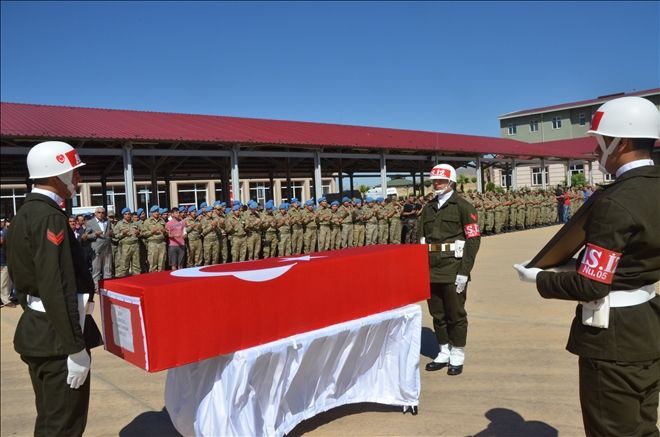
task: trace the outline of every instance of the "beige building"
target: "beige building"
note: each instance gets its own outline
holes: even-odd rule
[[[648,99],[660,108],[660,88],[601,96],[594,99],[539,108],[517,111],[499,116],[501,137],[532,143],[541,143],[586,137],[591,125],[592,116],[599,107],[608,100],[624,96],[638,96]],[[611,175],[601,173],[597,161],[581,160],[571,160],[560,163],[548,163],[544,169],[547,185],[552,186],[570,184],[570,176],[581,173],[589,184],[606,183],[612,180]],[[517,183],[514,189],[526,186],[540,188],[542,184],[542,169],[540,165],[521,165],[517,167]],[[511,177],[504,169],[493,168],[491,178],[496,184],[506,187],[511,186]]]

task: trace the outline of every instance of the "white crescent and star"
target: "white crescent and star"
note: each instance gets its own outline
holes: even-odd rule
[[[170,274],[177,277],[210,277],[233,276],[244,281],[255,282],[264,282],[274,279],[283,275],[300,261],[310,261],[311,259],[322,258],[326,256],[316,256],[304,255],[306,256],[281,258],[279,262],[289,262],[293,261],[293,263],[282,266],[260,269],[237,271],[226,271],[222,272],[203,270],[209,266],[187,268],[173,271]]]

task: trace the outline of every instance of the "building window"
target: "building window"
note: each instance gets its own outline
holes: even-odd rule
[[[604,173],[603,176],[603,180],[606,182],[610,182],[614,181],[614,176],[612,174],[608,173]]]
[[[218,200],[223,201],[224,199],[222,185],[222,181],[215,181],[215,198],[216,202]]]
[[[207,183],[198,183],[186,184],[182,183],[177,185],[178,199],[180,205],[190,206],[193,205],[197,208],[203,201],[208,203],[207,188]]]
[[[303,194],[304,182],[300,181],[292,180],[292,197],[296,198],[302,202],[304,201]],[[286,181],[282,181],[281,191],[281,195],[282,201],[291,201],[288,197],[288,191]]]
[[[508,123],[508,135],[516,135],[517,131],[517,128],[515,124],[514,123],[510,123],[509,125]]]
[[[539,186],[543,185],[543,179],[547,182],[548,178],[548,166],[545,166],[543,173],[541,170],[541,167],[533,167],[532,170],[532,185],[535,186]]]
[[[579,113],[579,125],[581,126],[585,126],[586,124],[586,117],[585,113]]]
[[[331,180],[329,179],[325,179],[327,180],[322,180],[322,195],[325,195],[330,193],[331,191]]]
[[[529,131],[532,132],[537,132],[539,129],[539,124],[538,120],[531,120],[529,126]]]
[[[106,195],[106,204],[109,212],[114,211],[116,214],[126,206],[126,199],[124,186],[106,187],[105,197]],[[103,198],[102,187],[97,185],[90,186],[91,202],[91,206],[103,206]],[[75,207],[81,205],[72,205]]]
[[[577,164],[573,165],[570,165],[569,168],[569,172],[571,176],[575,175],[576,174],[584,174],[584,165],[582,164]]]
[[[556,116],[552,118],[552,125],[553,129],[561,129],[562,122],[561,121],[561,117],[557,116]]]
[[[5,218],[10,218],[14,216],[22,205],[24,201],[26,193],[26,188],[3,188],[0,192],[0,217]]]
[[[264,204],[270,192],[270,182],[262,181],[257,182],[249,182],[249,199],[253,200],[262,205]]]
[[[512,182],[512,171],[510,170],[508,171],[502,170],[500,174],[500,185],[503,187],[510,187]]]
[[[158,184],[158,197],[154,196],[151,190],[151,185],[141,184],[143,185],[137,185],[137,196],[138,194],[137,208],[142,208],[148,212],[151,206],[158,205],[165,208],[165,188],[164,184]]]

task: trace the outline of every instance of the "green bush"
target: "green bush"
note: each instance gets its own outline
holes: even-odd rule
[[[576,173],[571,176],[571,186],[575,187],[579,187],[587,185],[587,182],[584,174],[582,173]]]

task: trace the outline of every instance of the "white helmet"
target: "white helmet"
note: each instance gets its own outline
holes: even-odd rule
[[[605,164],[610,154],[616,149],[622,138],[648,138],[660,139],[660,114],[654,104],[648,100],[640,97],[629,96],[610,100],[599,107],[593,117],[591,129],[587,133],[596,137],[602,153],[600,161],[601,170],[605,170]],[[607,146],[603,136],[613,137],[613,141]]]
[[[27,157],[27,163],[30,179],[38,179],[59,176],[85,165],[81,160],[76,150],[70,145],[66,143],[58,141],[47,141],[38,144],[31,148]]]
[[[600,135],[617,138],[651,138],[660,139],[660,115],[655,105],[646,98],[632,97],[623,97],[608,101],[601,106],[593,116],[592,127],[587,134],[596,135]]]
[[[444,179],[449,180],[455,183],[457,182],[457,178],[456,171],[451,165],[445,164],[438,164],[431,169],[430,176],[430,180]]]

